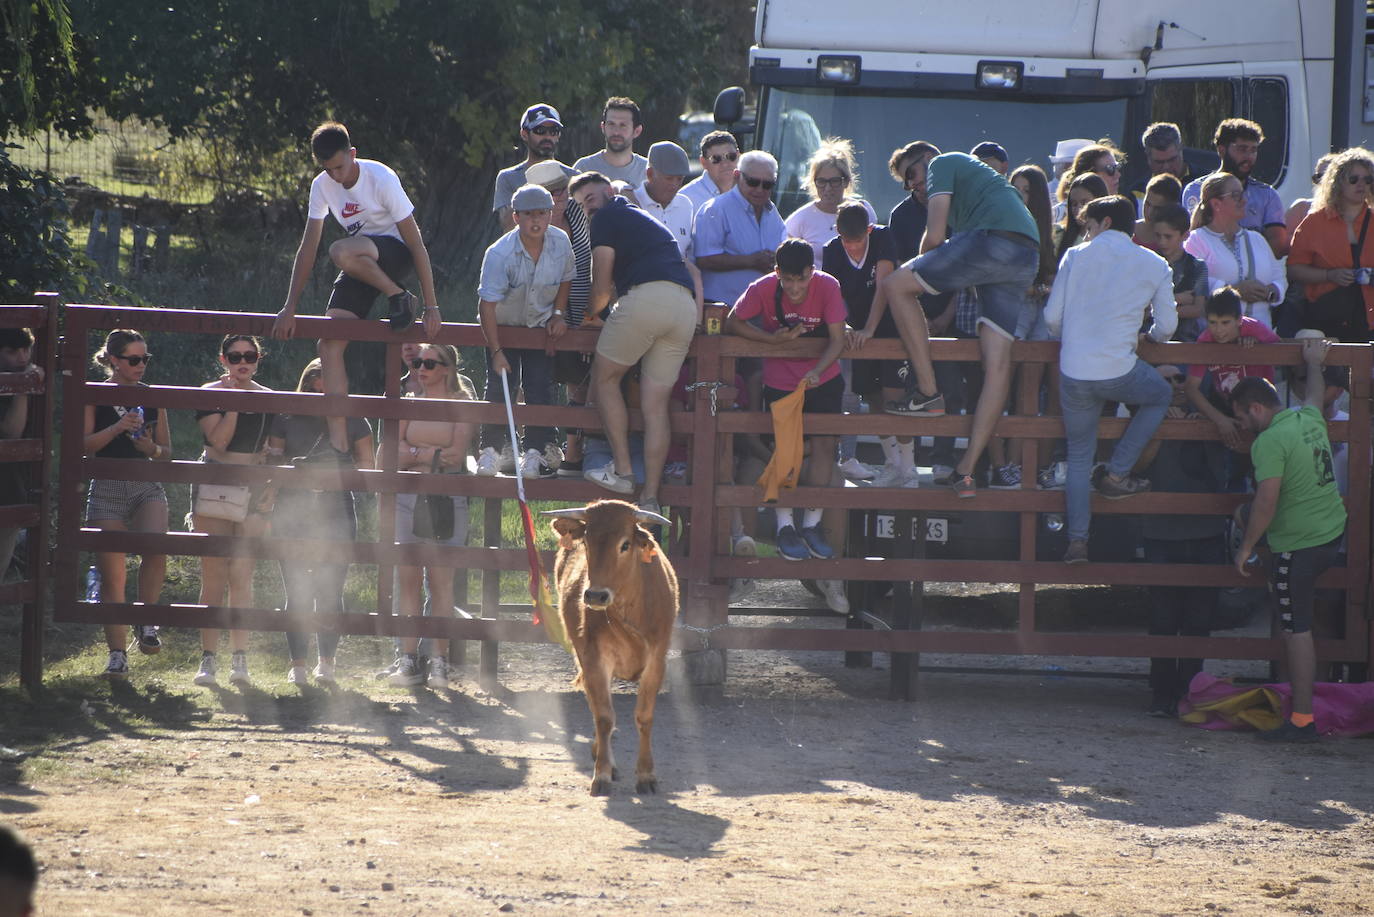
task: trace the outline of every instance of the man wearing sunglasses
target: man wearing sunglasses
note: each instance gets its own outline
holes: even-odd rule
[[[694,214],[709,201],[733,189],[736,182],[736,164],[739,158],[739,148],[733,135],[723,130],[716,130],[707,134],[701,141],[699,160],[703,168],[702,175],[684,185],[680,192],[691,201]]]
[[[1217,171],[1233,175],[1241,181],[1245,197],[1245,209],[1239,226],[1261,233],[1269,243],[1275,258],[1283,258],[1289,251],[1289,241],[1284,206],[1277,192],[1269,185],[1251,176],[1264,140],[1262,129],[1258,123],[1243,118],[1230,118],[1220,122],[1214,135],[1214,141],[1220,161]],[[1201,199],[1204,175],[1188,183],[1183,191],[1182,204],[1191,213]]]
[[[513,195],[526,183],[525,172],[532,164],[555,159],[563,127],[558,110],[546,103],[536,103],[526,110],[521,121],[520,137],[528,153],[524,161],[502,170],[497,175],[492,209],[497,215],[503,232],[508,232],[516,226],[510,204]],[[559,164],[570,178],[577,173],[574,169]]]
[[[735,303],[751,283],[774,269],[774,251],[786,236],[785,225],[771,199],[778,175],[778,162],[767,152],[753,149],[740,157],[735,171],[736,186],[705,204],[695,217],[692,247],[703,278],[705,300]]]

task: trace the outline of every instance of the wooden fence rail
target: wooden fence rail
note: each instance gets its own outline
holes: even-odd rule
[[[542,642],[543,632],[529,623],[527,607],[500,604],[500,572],[526,570],[524,549],[500,542],[501,504],[516,497],[513,479],[398,472],[395,448],[382,449],[377,471],[97,459],[82,455],[82,406],[115,403],[122,396],[115,386],[85,381],[88,331],[118,327],[187,334],[268,333],[273,315],[73,305],[63,309],[61,448],[57,488],[59,525],[52,594],[53,615],[59,620],[286,630],[300,626],[278,610],[171,605],[88,604],[80,601],[81,551],[108,550],[185,555],[299,559],[316,556],[378,566],[377,603],[370,613],[311,617],[308,629],[327,627],[341,633],[442,636],[483,641],[482,679],[493,680],[499,641]],[[702,388],[686,411],[672,413],[671,428],[690,439],[690,484],[663,487],[660,497],[678,523],[668,548],[682,583],[684,605],[677,645],[690,653],[756,648],[893,653],[893,694],[911,697],[919,652],[1117,656],[1184,655],[1217,658],[1277,658],[1281,653],[1274,637],[1195,638],[1046,632],[1036,625],[1036,586],[1042,584],[1251,586],[1227,565],[1096,563],[1073,567],[1037,559],[1036,544],[1042,514],[1063,512],[1063,493],[1034,490],[1041,441],[1063,437],[1060,418],[1036,416],[1030,393],[1023,393],[1018,415],[1002,418],[996,433],[1023,438],[1023,486],[1017,491],[981,491],[975,500],[959,500],[946,489],[800,488],[783,493],[779,505],[911,514],[912,518],[989,513],[1012,514],[1015,557],[926,559],[920,539],[899,539],[895,558],[845,557],[803,565],[809,577],[917,584],[909,599],[895,603],[893,630],[867,629],[856,613],[842,630],[828,622],[766,627],[742,626],[726,603],[730,577],[796,578],[799,566],[780,559],[746,559],[729,556],[729,508],[758,506],[759,492],[750,482],[733,482],[733,437],[772,429],[767,413],[731,412]],[[82,490],[91,477],[173,483],[248,483],[377,493],[379,541],[350,543],[211,536],[193,533],[108,533],[82,528]],[[1322,659],[1366,664],[1372,649],[1366,610],[1370,569],[1370,347],[1338,344],[1328,362],[1352,370],[1350,420],[1330,425],[1333,440],[1349,443],[1348,563],[1325,574],[1321,585],[1344,593],[1339,633],[1317,641]],[[400,347],[387,347],[385,396],[342,396],[154,386],[139,395],[150,406],[359,416],[382,420],[381,442],[396,445],[400,419],[450,419],[454,410],[473,422],[504,422],[504,407],[480,402],[435,402],[399,398]],[[1017,625],[1011,631],[920,630],[921,582],[989,582],[1018,584]],[[392,544],[396,493],[448,493],[483,499],[484,545],[461,548]],[[392,568],[429,562],[482,571],[481,601],[468,604],[475,618],[407,618],[391,615]],[[909,418],[880,415],[806,415],[808,432],[839,434],[966,435],[971,417]],[[1300,364],[1299,347],[1286,343],[1242,350],[1224,345],[1146,345],[1141,355],[1151,362]],[[1206,495],[1153,493],[1127,501],[1093,500],[1093,514],[1228,513],[1246,498],[1235,494]],[[737,359],[758,354],[756,344],[725,336],[698,336],[690,354],[697,381],[732,382]],[[301,317],[297,335],[395,343],[424,340],[419,327],[397,335],[378,322]],[[518,422],[598,430],[602,425],[594,408],[518,406]],[[529,498],[579,503],[607,495],[588,481],[562,479],[527,481]],[[1217,430],[1205,420],[1170,420],[1160,427],[1161,438],[1214,440]],[[1012,350],[1015,363],[1052,363],[1059,354],[1054,343],[1017,343]],[[977,361],[976,341],[933,341],[935,360]],[[446,324],[438,341],[466,347],[483,343],[476,325]],[[899,341],[870,341],[852,360],[902,358]],[[51,438],[0,450],[28,460],[51,458]],[[503,329],[506,346],[544,346],[542,330]],[[572,332],[559,341],[558,349],[589,351],[596,345],[593,332]],[[823,342],[802,341],[768,351],[770,356],[816,354]],[[0,307],[0,323],[34,318],[34,307]],[[1125,421],[1103,419],[1103,437],[1119,436]],[[639,412],[631,412],[631,427],[643,428]]]

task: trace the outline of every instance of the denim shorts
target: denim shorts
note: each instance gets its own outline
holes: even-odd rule
[[[903,267],[913,272],[928,292],[934,294],[974,287],[977,292],[979,303],[979,323],[986,322],[1008,337],[1014,337],[1028,293],[1039,265],[1039,248],[1029,239],[1016,241],[988,230],[975,230],[953,234],[947,242],[907,262]]]

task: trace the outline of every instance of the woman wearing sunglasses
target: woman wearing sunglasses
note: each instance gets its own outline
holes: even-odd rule
[[[472,423],[443,420],[401,420],[399,427],[398,469],[405,471],[465,474],[478,425]],[[424,534],[436,518],[431,497],[418,497],[413,493],[399,493],[396,499],[396,544],[434,544],[461,547],[466,545],[468,528],[467,498],[460,495],[446,498],[452,501],[452,531],[433,536]],[[411,366],[423,389],[420,394],[405,397],[448,400],[470,400],[475,397],[471,381],[459,373],[457,351],[450,345],[426,344]],[[410,617],[421,613],[423,588],[427,579],[433,614],[453,614],[453,567],[436,565],[397,567],[401,613]],[[418,656],[419,638],[407,637],[401,640],[402,654],[388,680],[396,686],[413,686],[426,683],[433,688],[448,688],[448,640],[435,640],[427,672],[421,672]]]
[[[1081,149],[1075,156],[1072,164],[1058,184],[1056,190],[1057,201],[1053,211],[1055,221],[1063,221],[1067,207],[1068,193],[1073,182],[1079,175],[1096,174],[1106,186],[1108,195],[1115,195],[1120,185],[1121,152],[1104,140]]]
[[[1357,147],[1339,153],[1326,169],[1317,188],[1310,211],[1297,227],[1288,259],[1289,280],[1305,285],[1306,323],[1343,342],[1368,342],[1374,322],[1374,289],[1371,285],[1370,269],[1374,266],[1374,233],[1370,229],[1374,200],[1374,152]]]
[[[192,492],[193,530],[204,534],[242,537],[268,534],[270,505],[265,504],[264,495],[246,486],[231,483],[223,485],[197,485]],[[264,464],[268,439],[274,416],[266,413],[243,413],[231,410],[208,409],[195,412],[204,436],[205,447],[202,462],[224,464]],[[251,557],[202,557],[200,604],[210,606],[224,605],[227,585],[229,607],[252,607],[252,582],[255,560]],[[260,341],[251,335],[229,334],[221,341],[219,361],[224,372],[219,378],[201,388],[241,391],[271,391],[254,380],[262,354]],[[202,661],[193,683],[205,686],[217,684],[216,652],[221,637],[219,628],[206,628],[201,631]],[[231,658],[230,683],[237,685],[248,685],[247,651],[249,631],[230,630]]]
[[[142,333],[120,328],[111,332],[93,362],[105,372],[109,382],[129,389],[129,398],[121,405],[86,405],[84,413],[84,448],[88,457],[171,461],[172,453],[166,409],[142,407],[138,395],[151,357]],[[92,480],[88,493],[84,525],[104,531],[167,532],[168,519],[167,496],[159,482]],[[100,602],[126,602],[126,554],[103,551],[95,556],[100,579]],[[138,601],[147,604],[157,603],[165,581],[166,555],[141,555],[138,573]],[[109,654],[105,677],[126,679],[128,672],[124,627],[109,624],[104,628]],[[156,626],[134,625],[134,634],[139,650],[146,654],[159,653],[161,645]]]
[[[357,526],[353,493],[347,490],[282,489],[273,502],[272,531],[279,538],[350,541],[356,537]],[[340,613],[344,611],[343,591],[349,563],[279,561],[285,590],[287,614],[298,617],[314,613]],[[297,466],[333,459],[326,419],[316,414],[277,415],[268,438],[268,453]],[[354,465],[362,470],[374,468],[373,433],[366,419],[348,416],[345,427]],[[298,629],[286,633],[290,662],[287,682],[300,687],[308,683],[306,664],[309,636]],[[312,674],[319,685],[335,685],[335,665],[339,634],[320,631],[318,635],[318,664]],[[305,366],[298,383],[297,392],[323,393],[321,361],[317,358]]]
[[[1241,297],[1243,317],[1251,317],[1273,330],[1271,307],[1282,301],[1287,284],[1283,269],[1263,235],[1240,225],[1245,215],[1245,189],[1240,180],[1229,173],[1219,172],[1205,177],[1201,187],[1201,196],[1192,216],[1190,233],[1184,243],[1184,250],[1206,264],[1210,291],[1214,293],[1226,286],[1234,287]]]
[[[839,206],[851,201],[861,203],[867,211],[870,225],[877,223],[876,214],[868,203],[857,197],[858,183],[857,165],[851,141],[839,138],[827,138],[817,149],[809,161],[807,174],[803,181],[803,188],[811,200],[791,213],[785,222],[788,238],[802,238],[812,246],[816,270],[820,270],[824,246],[837,235],[836,223]]]

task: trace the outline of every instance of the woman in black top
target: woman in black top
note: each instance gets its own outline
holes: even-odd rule
[[[263,464],[273,417],[269,414],[209,410],[195,412],[205,440],[204,462],[227,464]],[[200,604],[210,606],[223,605],[227,586],[229,607],[252,607],[252,580],[255,564],[254,557],[204,557],[201,561],[202,570]],[[221,342],[220,362],[225,374],[201,388],[258,391],[270,390],[254,381],[262,351],[257,337],[230,333]],[[247,515],[241,523],[205,514],[193,489],[193,531],[214,535],[249,537],[266,535],[269,529],[268,507],[262,505],[261,494],[250,495]],[[216,651],[220,637],[219,628],[202,628],[202,667],[193,680],[196,685],[216,684]],[[241,685],[249,682],[246,657],[249,631],[231,630],[231,684]]]
[[[170,461],[172,454],[166,409],[144,409],[137,394],[151,357],[144,338],[138,331],[121,329],[112,331],[93,359],[113,384],[130,387],[129,402],[122,406],[87,405],[84,414],[84,449],[88,457]],[[88,494],[85,525],[102,530],[166,533],[168,521],[167,497],[159,482],[92,480]],[[103,551],[95,556],[101,580],[100,601],[121,603],[126,602],[126,554]],[[158,602],[165,581],[166,555],[141,555],[139,569],[139,601],[149,604]],[[104,675],[111,678],[127,678],[127,651],[122,626],[105,626],[109,658]],[[158,653],[161,647],[156,626],[134,625],[135,637],[141,652]]]
[[[350,540],[356,537],[356,519],[353,493],[349,491],[316,491],[285,488],[276,497],[273,510],[273,535],[284,538]],[[343,589],[349,566],[348,562],[332,564],[282,561],[280,565],[286,594],[286,612],[297,615],[315,612],[336,613],[344,611]],[[324,416],[303,415],[277,415],[268,438],[268,453],[294,464],[308,463],[317,456],[332,457],[328,431]],[[345,425],[355,467],[363,469],[374,468],[373,432],[364,418],[348,417]],[[335,684],[335,657],[339,634],[322,632],[318,634],[318,664],[313,673],[317,684]],[[307,684],[306,658],[308,650],[308,636],[298,630],[286,632],[290,657],[289,684]],[[322,393],[321,361],[317,358],[306,365],[296,391]]]

